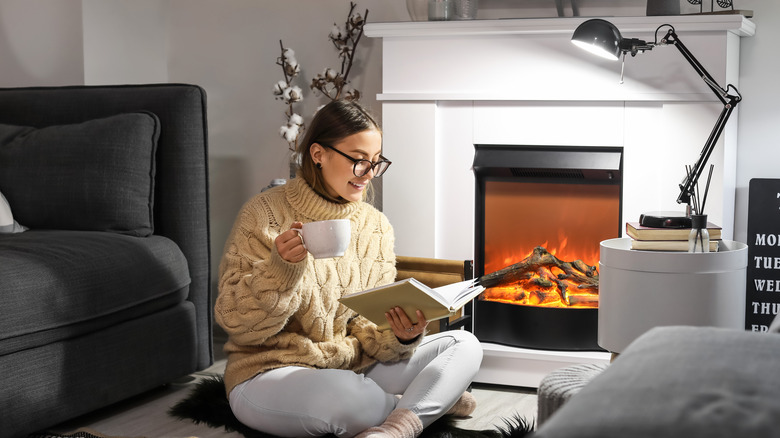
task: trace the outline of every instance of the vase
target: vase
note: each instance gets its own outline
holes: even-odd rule
[[[454,12],[453,16],[455,20],[473,20],[477,18],[477,13],[479,5],[479,0],[454,0]]]
[[[454,5],[454,0],[428,0],[428,21],[447,21],[453,19]]]
[[[412,21],[424,21],[428,19],[428,0],[406,0],[406,7]]]
[[[289,163],[289,179],[292,179],[296,177],[297,170],[300,164],[300,155],[296,152],[291,152],[289,158],[288,165]]]

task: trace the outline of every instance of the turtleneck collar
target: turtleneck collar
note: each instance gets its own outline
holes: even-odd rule
[[[349,218],[360,206],[361,202],[350,202],[343,204],[333,202],[325,199],[315,192],[302,176],[298,176],[288,181],[285,187],[285,195],[287,200],[295,210],[299,212],[302,216],[314,221],[338,219]]]

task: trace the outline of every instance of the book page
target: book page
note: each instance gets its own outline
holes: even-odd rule
[[[443,301],[447,303],[451,310],[456,310],[461,307],[461,301],[467,301],[480,293],[485,288],[481,286],[475,285],[476,280],[472,279],[438,287],[433,289],[433,290],[442,297]]]

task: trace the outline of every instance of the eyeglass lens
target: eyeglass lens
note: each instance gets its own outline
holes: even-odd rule
[[[390,164],[390,162],[386,161],[380,161],[373,163],[367,160],[359,160],[354,163],[353,169],[354,176],[361,177],[365,175],[373,168],[375,178],[380,176],[386,171]]]

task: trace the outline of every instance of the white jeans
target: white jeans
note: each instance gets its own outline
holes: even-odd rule
[[[461,330],[453,330],[425,337],[411,359],[394,363],[376,363],[364,375],[345,370],[286,367],[268,371],[236,386],[229,395],[230,406],[236,417],[246,425],[260,431],[284,437],[302,437],[321,436],[331,433],[341,437],[351,437],[368,428],[382,424],[393,409],[407,409],[415,413],[426,427],[447,412],[467,388],[478,371],[482,358],[482,350],[478,340],[471,333]]]

